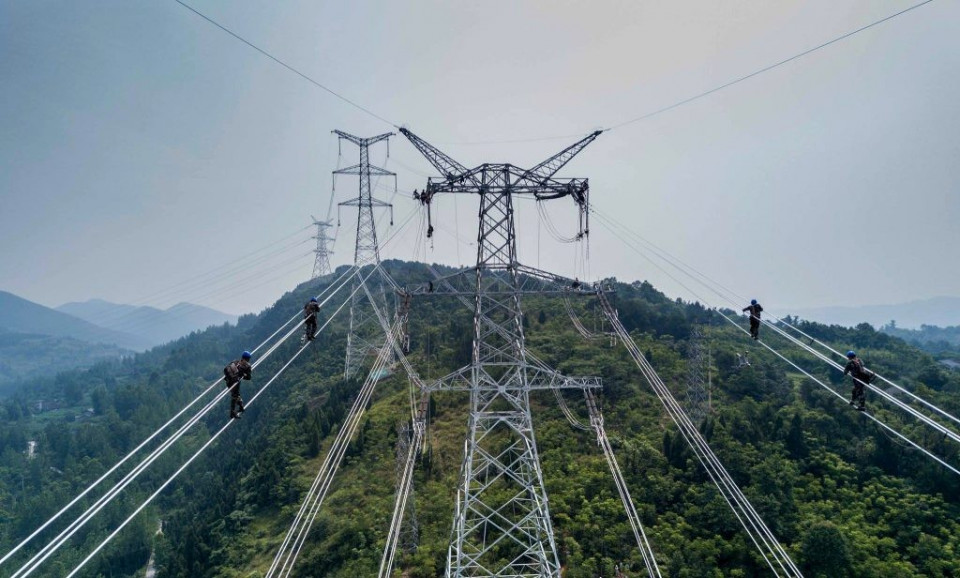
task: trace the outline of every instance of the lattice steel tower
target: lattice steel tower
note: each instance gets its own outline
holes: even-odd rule
[[[395,133],[387,133],[369,138],[362,138],[337,130],[338,139],[349,141],[360,148],[360,163],[334,171],[333,175],[357,175],[359,179],[359,196],[346,202],[339,203],[339,207],[347,206],[358,207],[357,231],[355,250],[355,265],[361,267],[379,265],[380,260],[375,221],[373,211],[374,207],[390,209],[392,225],[392,205],[373,197],[372,192],[371,177],[396,177],[394,173],[369,163],[369,146],[386,140]],[[382,343],[383,334],[372,307],[380,307],[386,313],[386,302],[382,279],[368,279],[373,300],[369,299],[364,291],[355,291],[351,300],[349,329],[345,362],[344,377],[349,378],[355,375],[364,362],[369,353],[377,351]],[[362,282],[358,279],[353,282],[355,288]]]
[[[472,364],[441,379],[436,388],[470,391],[470,417],[447,564],[447,577],[501,576],[506,577],[560,577],[560,566],[534,434],[529,399],[530,390],[563,387],[586,388],[599,386],[598,378],[567,378],[529,358],[525,349],[521,304],[521,293],[549,293],[545,286],[557,283],[559,277],[519,264],[517,257],[513,194],[530,194],[540,201],[570,196],[580,208],[580,235],[588,233],[588,183],[586,179],[554,179],[553,175],[600,134],[599,130],[529,170],[506,164],[484,164],[470,170],[404,128],[400,130],[441,174],[441,178],[430,178],[420,200],[429,207],[436,193],[467,193],[480,195],[480,220],[476,266],[430,285],[431,291],[472,297],[474,304]],[[567,285],[564,291],[580,291],[580,284]]]
[[[317,241],[315,252],[315,260],[311,280],[330,274],[332,270],[330,264],[329,256],[333,254],[331,247],[334,239],[327,235],[327,230],[333,226],[329,219],[325,221],[320,221],[311,215],[314,224],[317,228],[317,232],[312,238]]]

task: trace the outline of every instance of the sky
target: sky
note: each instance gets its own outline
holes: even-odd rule
[[[477,197],[439,195],[434,202],[435,238],[424,239],[421,210],[408,194],[436,173],[392,124],[406,127],[468,167],[495,161],[530,167],[595,129],[613,127],[744,76],[912,5],[900,0],[597,2],[238,2],[194,0],[192,6],[331,89],[389,121],[380,120],[319,89],[170,0],[75,2],[0,0],[0,284],[0,288],[48,306],[94,298],[164,307],[186,300],[236,314],[259,311],[312,274],[311,214],[324,219],[330,205],[357,196],[357,180],[341,176],[332,187],[332,170],[358,162],[358,150],[330,133],[337,129],[364,137],[394,131],[389,147],[376,145],[370,158],[398,175],[378,182],[377,196],[395,204],[394,226],[381,220],[382,257],[467,265],[475,258]],[[589,246],[558,242],[532,202],[517,200],[520,261],[568,276],[648,280],[672,296],[696,297],[626,244],[604,215],[735,292],[776,308],[894,303],[960,293],[960,2],[937,1],[701,99],[605,132],[557,175],[590,178],[593,216]],[[356,212],[343,208],[333,264],[352,263]],[[567,199],[543,207],[562,237],[575,234],[576,209]],[[726,306],[707,291],[677,277],[709,303]]]

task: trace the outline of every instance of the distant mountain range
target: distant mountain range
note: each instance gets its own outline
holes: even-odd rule
[[[0,291],[0,327],[9,332],[60,337],[68,337],[93,344],[98,343],[115,345],[125,349],[142,351],[156,344],[147,338],[106,328],[82,319],[49,308],[27,300],[7,292]]]
[[[898,304],[848,307],[839,306],[835,307],[805,308],[787,310],[783,312],[808,320],[837,325],[852,326],[865,322],[879,328],[893,320],[899,328],[918,328],[922,325],[933,325],[944,327],[960,325],[960,297],[937,297],[933,298]]]
[[[116,304],[96,299],[81,303],[69,303],[52,309],[0,290],[0,390],[17,382],[41,375],[54,375],[58,372],[87,367],[101,360],[116,359],[165,343],[210,326],[236,322],[236,317],[208,308],[187,303],[181,303],[165,310]]]
[[[72,302],[59,306],[56,310],[114,331],[135,335],[147,340],[151,345],[158,345],[177,339],[194,331],[204,329],[210,326],[237,322],[237,317],[209,308],[188,303],[180,303],[165,310],[144,306],[135,306],[113,303],[98,299],[92,299],[84,302]]]

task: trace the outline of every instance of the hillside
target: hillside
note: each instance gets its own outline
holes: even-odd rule
[[[77,371],[88,368],[104,360],[116,360],[126,356],[132,356],[133,352],[109,344],[92,344],[68,337],[60,337],[22,333],[15,333],[0,329],[0,396],[7,395],[15,389],[17,383],[36,377],[46,375],[54,375],[58,372],[70,370]]]
[[[107,329],[65,313],[51,309],[4,291],[0,291],[0,327],[10,332],[66,337],[94,344],[100,343],[113,345],[126,349],[141,351],[151,346],[150,342],[137,336]]]
[[[882,332],[898,337],[923,349],[935,353],[947,353],[960,354],[960,326],[944,327],[925,325],[918,329],[907,329],[890,325],[881,327]]]
[[[195,331],[226,323],[236,323],[237,317],[210,308],[188,303],[179,303],[164,310],[152,307],[117,304],[98,299],[94,299],[83,302],[72,302],[61,305],[56,310],[111,330],[135,335],[156,346],[181,337]]]
[[[960,482],[945,470],[900,445],[870,423],[698,305],[675,301],[640,282],[615,284],[620,318],[678,398],[683,398],[691,327],[700,325],[710,348],[713,410],[700,428],[722,461],[807,576],[960,576]],[[158,576],[229,577],[264,574],[356,393],[358,382],[342,380],[345,318],[339,318],[243,417],[88,568],[83,576],[132,576],[141,571],[155,546]],[[121,363],[104,363],[82,374],[37,381],[31,392],[80,392],[81,402],[55,416],[32,414],[28,398],[7,401],[0,431],[0,547],[4,551],[193,397],[237,352],[267,336],[320,288],[305,284],[259,315],[242,317],[236,327],[214,327]],[[586,341],[574,332],[560,302],[540,298],[524,300],[529,350],[569,375],[600,375],[605,383],[600,401],[615,451],[665,576],[766,576],[770,572],[679,436],[625,352],[605,339]],[[403,371],[381,381],[292,575],[350,577],[375,575],[392,507],[397,426],[410,416]],[[549,393],[532,395],[535,426],[558,547],[568,578],[612,576],[616,564],[630,576],[641,576],[640,557],[606,465],[591,433],[572,429]],[[419,550],[398,556],[395,576],[442,576],[466,426],[468,396],[450,391],[432,397],[428,437],[415,478],[415,504],[419,527]],[[960,376],[940,370],[932,358],[898,339],[866,328],[848,329],[806,323],[802,329],[822,340],[858,349],[871,366],[917,390],[955,414],[960,413]],[[436,378],[468,362],[470,354],[471,312],[451,298],[417,297],[411,309],[411,360],[425,378]],[[90,546],[224,422],[227,407],[220,407],[189,440],[166,455],[129,497],[113,505],[37,575],[60,576]],[[256,370],[254,381],[243,386],[248,397],[294,352],[292,342]],[[823,379],[840,384],[840,378],[795,349],[771,339],[771,343]],[[429,278],[420,264],[389,263],[401,284]],[[926,437],[915,425],[887,416],[906,431],[934,445],[957,464],[958,450]],[[564,396],[575,414],[585,421],[584,401],[571,393]],[[28,461],[22,453],[28,440],[38,440],[38,456]],[[749,349],[752,366],[737,369],[735,355]],[[587,325],[593,317],[588,301],[578,306]],[[95,416],[83,419],[79,407],[95,407]],[[163,534],[154,537],[157,519],[163,519]]]

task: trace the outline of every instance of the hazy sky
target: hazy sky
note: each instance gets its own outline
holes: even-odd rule
[[[91,297],[164,306],[186,299],[235,313],[259,310],[311,274],[309,216],[326,214],[339,153],[334,128],[368,137],[393,129],[323,92],[169,0],[73,2],[0,0],[0,288],[50,306]],[[740,294],[756,296],[769,307],[876,304],[960,293],[960,2],[939,0],[834,45],[687,105],[603,134],[558,176],[590,177],[594,206]],[[340,93],[429,140],[469,167],[487,161],[531,166],[578,138],[479,144],[585,133],[648,113],[803,51],[912,4],[901,0],[557,2],[238,2],[194,0],[192,5]],[[519,203],[520,260],[568,275],[648,279],[672,295],[689,296],[593,220],[589,266],[574,257],[580,249],[553,241],[532,203]],[[438,231],[432,248],[418,238],[418,216],[384,249],[384,257],[467,264],[474,259],[477,198],[437,198]],[[402,192],[422,187],[431,168],[399,133],[371,157],[398,174]],[[345,209],[333,262],[352,262],[354,214]],[[575,207],[565,199],[546,206],[557,228],[572,235]],[[395,199],[397,225],[417,207],[404,192]],[[356,195],[356,180],[344,179],[337,184],[337,202]],[[357,148],[344,144],[341,166],[357,162]],[[232,263],[250,252],[245,276]]]

